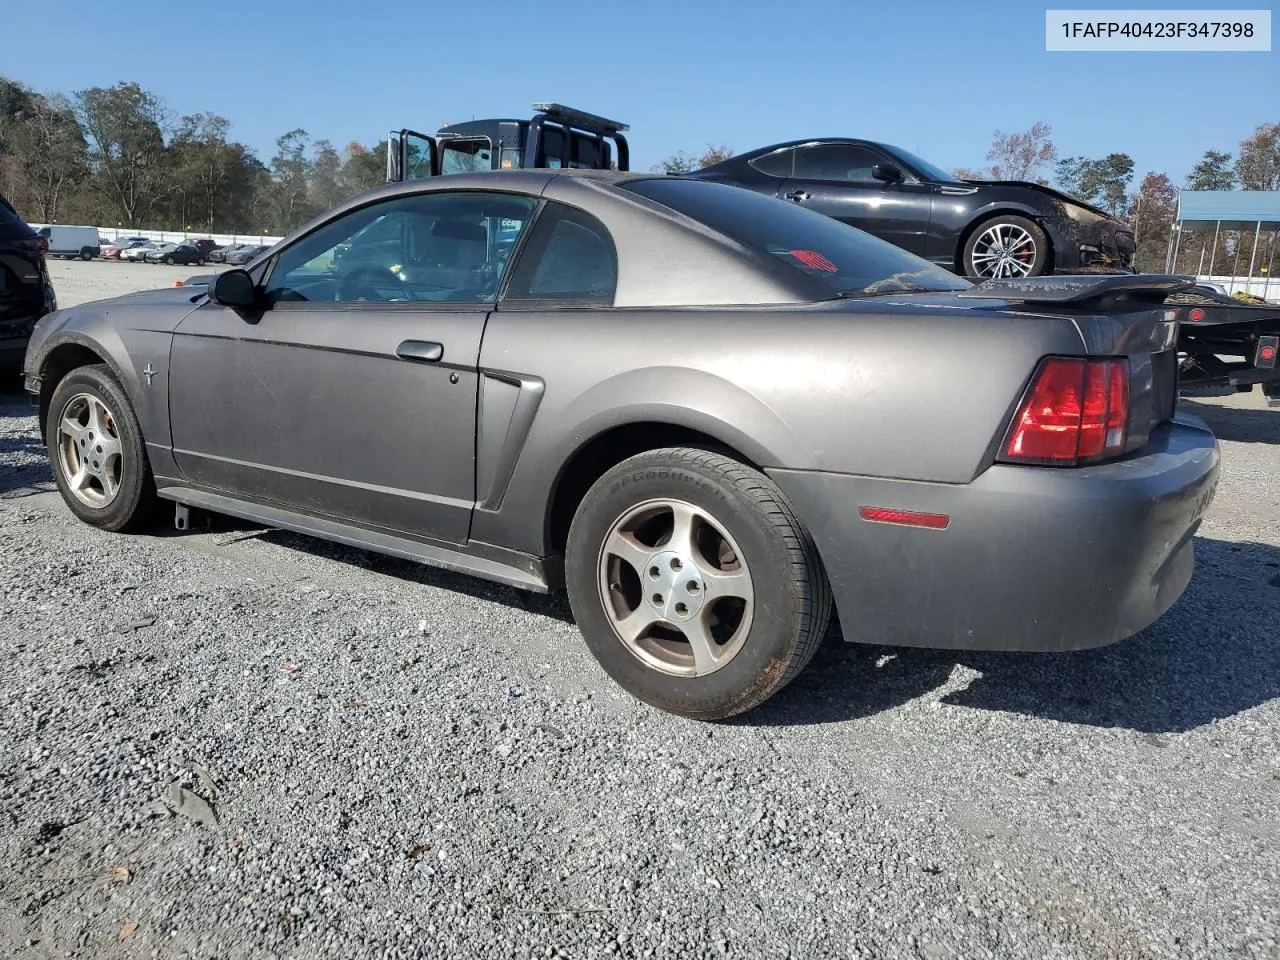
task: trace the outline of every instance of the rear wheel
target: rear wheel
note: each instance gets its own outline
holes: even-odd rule
[[[799,675],[818,649],[830,616],[832,596],[811,538],[791,511],[778,488],[765,475],[721,454],[693,448],[669,448],[635,455],[606,473],[587,492],[571,524],[566,555],[566,586],[574,616],[593,655],[611,677],[634,697],[669,712],[701,720],[716,720],[742,713],[763,702]]]
[[[105,530],[122,532],[141,529],[155,519],[159,502],[137,419],[124,391],[107,366],[99,364],[74,369],[56,387],[51,398],[46,429],[46,444],[56,484],[69,509],[82,521]]]
[[[1010,214],[1002,214],[980,223],[970,235],[963,250],[963,269],[967,276],[983,280],[997,278],[1016,278],[1042,275],[1048,264],[1049,246],[1047,236],[1040,226],[1028,218]]]

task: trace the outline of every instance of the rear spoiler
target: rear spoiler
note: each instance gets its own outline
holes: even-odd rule
[[[1125,274],[1121,275],[1070,275],[986,280],[958,293],[959,297],[998,299],[1030,303],[1077,305],[1106,298],[1141,300],[1156,304],[1162,303],[1168,295],[1193,288],[1196,284],[1195,277],[1167,274]]]

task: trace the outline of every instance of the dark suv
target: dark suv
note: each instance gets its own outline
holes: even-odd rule
[[[45,262],[47,241],[26,223],[4,196],[0,194],[0,377],[19,370],[33,327],[38,319],[56,308],[56,300]]]

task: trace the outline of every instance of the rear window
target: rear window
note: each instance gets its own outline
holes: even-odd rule
[[[888,242],[816,212],[739,187],[697,180],[668,177],[630,181],[619,186],[673,209],[745,245],[769,253],[798,270],[825,283],[841,296],[860,296],[913,291],[950,291],[968,289],[970,282]]]

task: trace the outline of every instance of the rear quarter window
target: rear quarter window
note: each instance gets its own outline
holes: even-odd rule
[[[819,213],[738,187],[701,180],[668,177],[628,181],[620,187],[662,204],[746,246],[766,252],[795,269],[821,281],[839,295],[852,296],[914,291],[950,291],[968,289],[972,283],[895,245]]]

